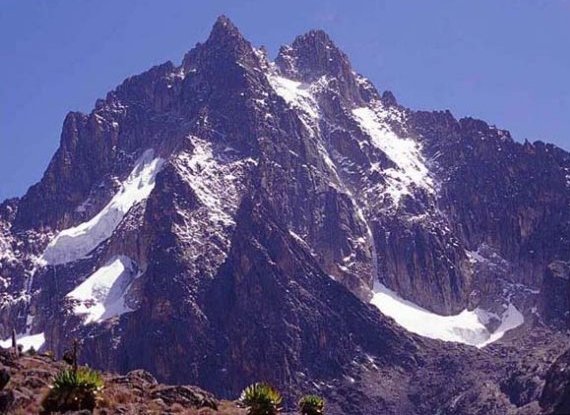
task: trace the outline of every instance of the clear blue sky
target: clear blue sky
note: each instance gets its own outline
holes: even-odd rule
[[[19,195],[40,178],[58,144],[61,125],[66,113],[71,110],[90,111],[96,99],[103,96],[125,78],[168,60],[179,63],[184,53],[197,42],[205,40],[217,15],[227,14],[254,45],[266,45],[273,57],[279,46],[311,28],[324,28],[350,57],[356,70],[371,79],[380,90],[391,89],[402,104],[417,109],[449,109],[458,117],[472,115],[512,131],[516,139],[544,139],[570,150],[570,0],[450,1],[403,0],[334,1],[160,0],[148,1],[84,0],[3,0],[0,4],[0,199]]]

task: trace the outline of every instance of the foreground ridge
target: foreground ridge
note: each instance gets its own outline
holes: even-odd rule
[[[94,412],[98,414],[115,413],[140,414],[187,413],[205,413],[216,413],[230,415],[245,414],[244,410],[237,407],[234,402],[218,400],[211,394],[195,386],[184,385],[174,386],[159,384],[151,374],[142,370],[136,370],[123,375],[103,372],[104,385],[98,398],[97,406]],[[8,380],[0,392],[0,409],[1,413],[28,414],[41,413],[42,401],[48,393],[57,373],[70,366],[62,361],[57,361],[48,355],[25,355],[17,357],[9,350],[0,350],[0,358],[2,378]]]
[[[239,400],[222,400],[196,386],[186,385],[162,385],[149,373],[143,370],[135,370],[123,375],[106,372],[101,374],[102,387],[99,392],[93,413],[98,414],[124,413],[129,414],[158,414],[169,413],[198,414],[247,415],[247,410]],[[55,359],[52,354],[37,354],[33,353],[17,354],[12,350],[0,349],[0,412],[5,413],[22,414],[43,413],[43,402],[53,386],[53,382],[57,374],[70,368],[69,364]],[[568,381],[561,375],[568,366],[570,351],[566,351],[548,370],[545,385],[540,395],[540,406],[526,407],[521,413],[550,415],[566,412],[568,407]],[[291,403],[280,412],[284,415],[297,413]],[[326,404],[326,413],[336,413],[336,409]],[[319,396],[309,396],[315,402],[322,402]],[[431,410],[444,408],[431,403]]]

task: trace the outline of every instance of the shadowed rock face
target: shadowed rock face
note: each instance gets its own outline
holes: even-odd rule
[[[545,320],[551,324],[562,329],[567,328],[570,321],[570,317],[569,313],[570,307],[570,267],[568,262],[559,261],[555,261],[548,265],[544,278],[543,287],[544,294],[541,306],[541,312]]]
[[[546,377],[546,382],[540,400],[540,405],[546,414],[562,414],[570,412],[570,378],[569,374],[570,356],[570,351],[567,351],[558,358],[549,370]]]
[[[227,17],[217,20],[208,39],[187,53],[179,67],[169,62],[130,78],[97,102],[91,114],[69,113],[64,123],[60,145],[42,180],[21,197],[0,204],[1,338],[7,338],[14,326],[21,335],[45,332],[47,348],[61,352],[74,337],[84,338],[83,358],[93,366],[125,372],[139,367],[149,370],[161,381],[199,384],[223,396],[235,396],[246,384],[261,379],[272,380],[293,403],[299,391],[314,391],[328,396],[333,414],[424,413],[435,406],[445,413],[477,413],[487,407],[493,413],[531,411],[536,405],[548,360],[559,353],[569,310],[567,278],[570,203],[566,177],[570,159],[565,151],[541,142],[518,144],[505,132],[473,119],[456,120],[449,112],[416,112],[400,106],[391,91],[380,94],[370,82],[353,70],[348,59],[323,31],[311,31],[281,49],[274,62],[248,42]],[[501,315],[504,304],[513,303],[526,315],[527,327],[505,339],[516,344],[482,351],[419,338],[408,333],[368,304],[375,283],[382,283],[413,303],[445,316],[478,307]],[[69,258],[64,239],[85,243],[90,253]],[[149,148],[157,171],[149,171]],[[533,334],[533,324],[540,328],[544,340]],[[85,325],[86,313],[95,321]],[[131,266],[113,272],[124,262]]]

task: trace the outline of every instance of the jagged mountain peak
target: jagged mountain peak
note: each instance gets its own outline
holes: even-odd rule
[[[213,44],[220,46],[235,48],[240,48],[249,43],[244,37],[238,28],[229,18],[224,15],[220,15],[217,19],[213,26],[209,36],[205,44]]]
[[[285,46],[281,48],[276,62],[281,62],[289,60],[301,76],[314,79],[324,75],[337,75],[347,70],[351,69],[348,58],[335,44],[327,33],[322,30],[312,30],[297,37],[290,46]]]
[[[204,65],[204,61],[210,61],[218,65],[223,62],[226,65],[237,64],[239,63],[245,66],[253,66],[256,61],[255,54],[252,45],[242,34],[234,23],[227,17],[223,15],[218,18],[213,26],[208,39],[203,43],[199,43],[185,55],[182,63],[182,67],[185,73],[195,69],[198,63]]]
[[[398,104],[397,100],[393,93],[391,91],[387,90],[382,93],[382,102],[387,106],[397,106]]]
[[[334,89],[338,91],[342,97],[356,104],[363,103],[371,95],[378,95],[373,91],[365,92],[359,85],[356,74],[353,70],[347,55],[339,48],[335,44],[327,33],[322,30],[312,30],[294,39],[291,45],[286,45],[281,47],[275,62],[281,73],[290,78],[306,83],[310,83],[323,78],[334,82]]]
[[[214,24],[210,34],[210,38],[215,38],[219,36],[223,36],[242,37],[241,33],[235,24],[225,15],[220,15],[216,20]]]
[[[315,51],[319,49],[327,49],[336,54],[344,54],[336,45],[328,33],[321,29],[312,29],[305,33],[296,37],[291,45],[292,48],[298,50],[306,48],[307,49],[311,49]]]

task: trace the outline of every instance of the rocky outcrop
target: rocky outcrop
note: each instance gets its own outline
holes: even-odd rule
[[[541,314],[545,321],[558,327],[564,329],[569,327],[570,319],[570,263],[562,261],[553,261],[546,269],[542,286],[543,298],[541,305]]]
[[[559,357],[548,371],[544,388],[540,397],[540,405],[546,414],[564,414],[570,412],[570,378],[569,374],[570,366],[570,351],[567,351]]]
[[[156,413],[169,413],[194,410],[211,411],[206,413],[231,414],[246,414],[233,402],[220,400],[210,393],[191,385],[180,385],[176,386],[159,384],[150,373],[140,370],[136,370],[123,375],[112,373],[102,373],[104,384],[97,402],[94,414],[123,413],[133,414]],[[50,389],[54,376],[67,365],[48,356],[42,355],[25,355],[17,358],[6,351],[0,350],[0,359],[4,370],[12,373],[10,383],[0,393],[0,412],[5,413],[39,413],[42,401]]]
[[[291,45],[282,47],[276,59],[276,63],[284,75],[292,79],[296,79],[309,84],[323,77],[330,79],[330,87],[339,93],[341,97],[357,105],[370,101],[371,97],[361,91],[355,75],[352,69],[347,56],[335,45],[327,34],[321,30],[313,30],[301,36],[297,37]]]
[[[414,113],[411,124],[424,142],[429,156],[436,159],[434,165],[442,183],[440,206],[447,213],[452,229],[468,250],[475,251],[482,245],[493,247],[501,256],[515,265],[518,282],[534,287],[540,287],[543,269],[552,259],[564,257],[563,251],[569,242],[566,224],[568,220],[568,191],[565,168],[555,156],[559,149],[539,143],[523,145],[514,141],[507,131],[488,126],[485,122],[468,118],[457,121],[448,113]],[[555,243],[552,239],[552,235],[558,235]]]

